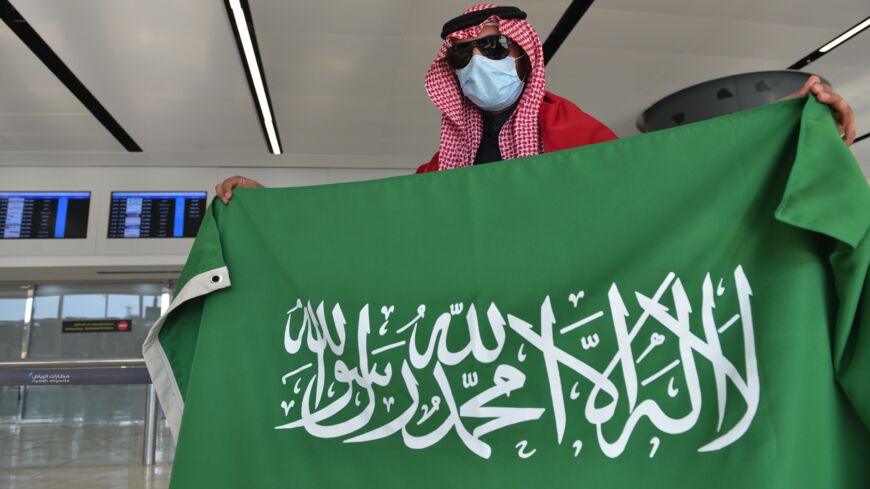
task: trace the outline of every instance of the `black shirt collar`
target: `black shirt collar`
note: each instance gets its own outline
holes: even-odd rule
[[[505,111],[495,115],[490,115],[482,112],[483,122],[483,129],[485,134],[498,134],[500,130],[510,117],[517,106],[519,101],[519,99]]]

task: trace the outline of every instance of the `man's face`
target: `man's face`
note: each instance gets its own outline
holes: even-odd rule
[[[525,79],[525,75],[530,71],[530,63],[527,56],[519,57],[525,53],[520,46],[515,42],[511,42],[509,52],[509,56],[516,58],[521,58],[516,60],[516,67],[518,76],[522,79]],[[491,35],[496,35],[500,33],[497,25],[486,25],[476,37],[466,39],[461,42],[468,42]],[[473,55],[482,55],[478,48],[474,46],[473,51]]]

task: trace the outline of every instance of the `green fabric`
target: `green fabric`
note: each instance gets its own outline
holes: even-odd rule
[[[233,285],[182,304],[167,317],[159,335],[185,403],[172,476],[171,488],[577,488],[870,488],[870,405],[870,190],[849,149],[840,141],[830,111],[812,98],[798,98],[681,127],[616,141],[478,167],[356,183],[297,188],[239,189],[228,206],[213,200],[191,253],[179,291],[198,273],[226,265]]]

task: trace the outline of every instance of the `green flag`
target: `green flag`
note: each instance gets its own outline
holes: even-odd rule
[[[849,149],[840,140],[828,109],[810,97],[789,100],[703,122],[612,142],[470,168],[357,183],[296,188],[240,189],[228,205],[213,201],[202,224],[169,309],[150,332],[143,352],[177,443],[171,488],[666,488],[865,488],[870,486],[870,238],[870,190]]]

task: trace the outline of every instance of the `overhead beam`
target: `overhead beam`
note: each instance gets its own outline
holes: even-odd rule
[[[547,38],[543,45],[544,60],[545,64],[549,62],[589,8],[594,0],[573,0]]]
[[[816,50],[805,56],[787,68],[799,70],[805,67],[859,34],[864,31],[870,28],[870,16],[848,29]]]
[[[0,0],[0,18],[58,79],[113,136],[128,152],[142,152],[141,148],[120,124],[67,66],[8,0]]]

